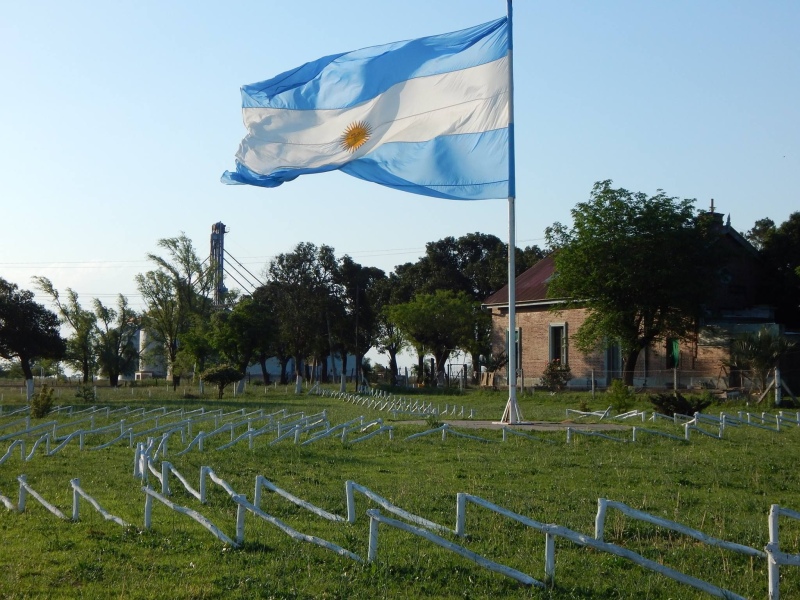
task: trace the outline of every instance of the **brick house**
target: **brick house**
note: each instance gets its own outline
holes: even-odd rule
[[[731,374],[724,361],[729,357],[731,340],[741,333],[757,330],[764,326],[780,331],[781,327],[775,322],[774,309],[763,302],[763,268],[755,248],[718,213],[713,213],[720,234],[719,243],[726,257],[725,266],[719,273],[719,282],[694,331],[684,339],[661,339],[640,354],[634,374],[635,387],[665,388],[674,386],[691,388],[708,387],[724,389],[742,385],[737,373]],[[618,344],[610,343],[604,348],[588,354],[578,351],[571,339],[586,319],[588,312],[585,308],[563,308],[565,299],[547,297],[548,284],[554,273],[554,260],[551,254],[516,278],[516,329],[518,381],[523,386],[537,385],[548,362],[557,359],[570,366],[573,378],[569,383],[570,388],[591,388],[592,377],[597,387],[606,387],[613,379],[622,377],[622,358]],[[492,316],[492,345],[494,353],[507,352],[508,334],[508,287],[504,286],[482,303]]]

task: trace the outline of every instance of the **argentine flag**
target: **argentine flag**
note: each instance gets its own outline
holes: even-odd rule
[[[355,177],[407,192],[449,199],[474,200],[509,196],[509,140],[510,68],[508,18],[503,18],[468,29],[323,57],[268,80],[242,87],[243,118],[247,133],[236,155],[236,170],[223,173],[223,183],[275,187],[305,174],[340,170]]]

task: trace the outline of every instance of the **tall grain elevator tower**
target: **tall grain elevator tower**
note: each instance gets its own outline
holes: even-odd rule
[[[215,306],[222,306],[227,289],[224,284],[224,236],[227,231],[226,226],[221,222],[216,222],[212,227],[210,242],[210,262],[212,277],[214,277],[214,292],[213,301]]]

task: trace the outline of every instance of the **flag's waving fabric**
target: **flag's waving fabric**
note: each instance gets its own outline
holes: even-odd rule
[[[340,170],[359,178],[404,191],[443,198],[467,200],[508,197],[509,66],[507,18],[501,19],[464,30],[328,56],[277,76],[242,88],[244,122],[248,132],[236,155],[236,171],[224,173],[222,182],[274,187],[304,174]]]

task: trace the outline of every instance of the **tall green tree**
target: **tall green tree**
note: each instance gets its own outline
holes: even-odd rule
[[[473,299],[463,291],[457,293],[447,290],[440,290],[431,294],[418,294],[409,302],[392,306],[389,310],[391,318],[414,345],[418,348],[424,348],[433,355],[438,376],[443,377],[445,362],[452,352],[459,350],[468,350],[474,339],[476,329],[485,327],[491,316],[480,310],[480,302]],[[424,373],[420,360],[420,373]]]
[[[117,387],[120,375],[131,375],[136,370],[139,354],[137,343],[137,335],[141,324],[139,315],[130,306],[127,298],[120,293],[117,298],[116,308],[106,306],[98,299],[94,298],[94,310],[98,326],[97,341],[96,345],[97,353],[97,362],[103,373],[109,377],[109,383],[111,387]]]
[[[394,386],[397,382],[397,376],[398,366],[397,355],[410,345],[391,315],[391,306],[410,300],[410,296],[406,298],[400,298],[397,287],[399,278],[393,273],[376,282],[375,291],[377,314],[376,350],[389,356],[390,383]]]
[[[27,290],[21,290],[17,285],[0,278],[0,358],[8,360],[18,360],[26,381],[28,401],[33,393],[33,374],[31,366],[36,359],[62,359],[66,351],[66,344],[59,332],[59,320],[56,314],[34,300],[34,294]]]
[[[247,367],[255,361],[262,350],[266,354],[275,331],[275,323],[271,311],[265,310],[265,306],[257,300],[251,297],[242,297],[231,310],[218,311],[212,317],[211,337],[213,346],[218,352],[223,361],[230,364],[242,373],[246,372]]]
[[[588,201],[579,204],[572,210],[573,226],[569,229],[557,223],[546,230],[546,238],[551,247],[558,249],[555,258],[556,275],[549,284],[548,296],[566,300],[566,307],[582,306],[588,308],[588,317],[575,336],[578,348],[586,352],[592,351],[610,340],[618,342],[624,355],[623,380],[630,386],[640,352],[655,340],[666,336],[681,337],[693,327],[701,306],[708,297],[716,265],[715,255],[710,249],[709,219],[696,218],[692,200],[670,197],[660,191],[654,196],[612,187],[612,181],[595,183]]]
[[[166,251],[166,257],[148,253],[147,258],[156,265],[156,269],[136,276],[137,287],[145,302],[146,308],[142,318],[142,324],[158,345],[158,354],[163,359],[171,376],[174,390],[179,385],[183,371],[190,369],[194,361],[184,354],[179,361],[180,338],[189,332],[197,317],[204,321],[209,318],[212,308],[209,296],[213,281],[208,268],[204,267],[191,241],[185,234],[181,233],[178,237],[158,240],[158,246]]]
[[[759,220],[751,231],[746,234],[748,239],[755,243],[767,265],[773,270],[774,276],[770,283],[770,303],[776,306],[776,318],[781,322],[791,327],[800,327],[800,212],[793,212],[786,221],[777,226],[769,219]]]
[[[301,366],[306,358],[329,345],[329,319],[341,297],[341,290],[334,280],[337,266],[333,248],[323,245],[319,247],[310,243],[299,243],[292,252],[281,254],[270,262],[267,273],[270,293],[278,323],[277,334],[286,352],[295,359],[295,375],[302,375]]]
[[[32,278],[37,287],[51,298],[57,308],[58,313],[63,323],[71,329],[72,333],[67,340],[66,362],[81,372],[83,383],[89,382],[96,365],[97,322],[95,314],[81,306],[77,292],[70,288],[66,288],[66,298],[62,299],[59,293],[48,278],[36,276]]]
[[[471,233],[457,238],[451,236],[426,244],[426,253],[415,263],[408,263],[396,267],[395,272],[406,291],[405,295],[410,299],[415,293],[432,293],[438,290],[462,291],[481,301],[508,283],[508,245],[494,235],[479,233]],[[521,274],[545,255],[536,245],[524,249],[516,248],[515,259],[516,275]]]
[[[360,369],[364,356],[376,342],[379,325],[379,307],[380,295],[377,289],[380,282],[387,277],[383,271],[374,267],[365,267],[356,262],[349,256],[345,255],[338,262],[334,280],[340,287],[344,314],[341,319],[342,326],[339,330],[340,347],[345,351],[349,348],[355,356],[356,378],[360,382]]]

